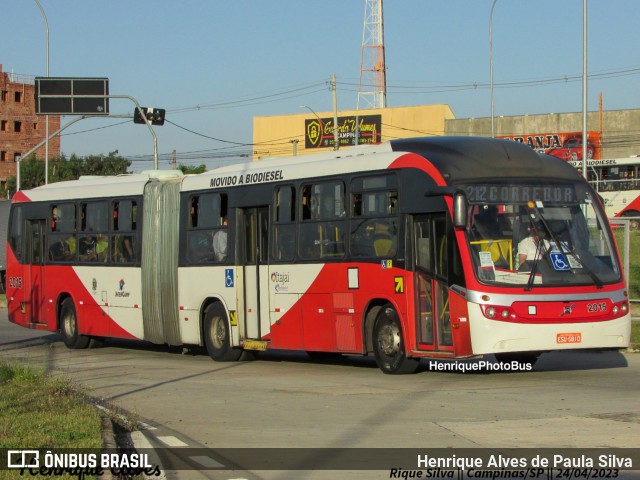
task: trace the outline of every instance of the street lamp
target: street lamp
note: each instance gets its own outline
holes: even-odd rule
[[[299,108],[305,108],[312,112],[314,115],[319,121],[323,128],[324,130],[324,123],[322,120],[314,110],[310,107],[306,105],[299,105]]]
[[[45,24],[46,32],[46,77],[49,77],[49,28],[47,18],[43,9],[40,4],[38,0],[34,0],[42,15]],[[48,170],[49,148],[49,115],[46,115],[45,120],[45,184],[48,184]]]
[[[493,14],[494,8],[497,0],[493,0],[490,12],[490,76],[490,87],[491,109],[491,135],[493,139],[495,137],[494,116],[494,93],[493,70],[493,42],[492,40],[493,36],[492,32]]]

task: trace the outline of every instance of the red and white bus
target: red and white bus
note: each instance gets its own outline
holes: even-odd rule
[[[541,352],[571,349],[616,349],[628,346],[630,334],[629,305],[619,257],[599,198],[569,163],[533,152],[528,146],[509,141],[477,138],[438,137],[407,139],[314,155],[272,159],[220,168],[199,175],[183,176],[173,171],[78,179],[18,192],[13,199],[8,240],[7,295],[10,321],[26,327],[60,332],[68,348],[83,348],[103,338],[128,338],[173,345],[204,345],[214,361],[233,361],[257,351],[279,349],[373,356],[384,373],[415,372],[421,357],[452,359],[494,354],[501,360],[534,360]],[[518,243],[525,238],[537,245],[533,257],[519,263]]]
[[[593,189],[602,197],[607,215],[611,218],[616,217],[631,217],[630,222],[631,227],[637,230],[640,226],[640,156],[635,156],[626,158],[598,159],[590,159],[587,163],[587,177]],[[581,172],[583,167],[582,160],[569,162]]]

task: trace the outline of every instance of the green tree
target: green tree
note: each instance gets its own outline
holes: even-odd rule
[[[99,175],[103,176],[125,174],[132,162],[117,154],[117,150],[105,155],[92,155],[84,157],[80,157],[74,154],[68,159],[63,155],[49,159],[49,183],[55,183],[61,181],[78,179],[81,175]],[[45,162],[37,159],[34,154],[20,164],[21,189],[30,189],[45,184]],[[7,185],[4,190],[0,189],[0,196],[6,197],[16,192],[16,177],[12,176],[7,179]]]
[[[178,168],[178,169],[182,171],[184,174],[198,174],[203,173],[207,170],[205,165],[203,164],[202,164],[198,166],[191,166],[180,164],[179,163]]]

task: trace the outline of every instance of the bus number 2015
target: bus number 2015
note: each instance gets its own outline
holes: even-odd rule
[[[588,312],[604,312],[607,310],[607,306],[606,302],[602,302],[598,303],[591,303],[587,305]]]

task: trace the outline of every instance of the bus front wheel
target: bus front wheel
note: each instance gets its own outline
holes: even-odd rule
[[[209,306],[205,311],[204,323],[203,327],[204,335],[204,340],[208,354],[214,361],[237,361],[240,357],[242,353],[241,349],[231,347],[230,336],[230,329],[224,307],[220,303],[216,303]]]
[[[89,337],[79,334],[78,329],[76,310],[73,300],[71,298],[67,298],[61,303],[60,314],[60,328],[59,330],[63,338],[63,341],[67,348],[74,349],[84,349],[89,345],[90,339]]]
[[[419,360],[414,358],[410,358],[406,356],[405,348],[402,331],[397,313],[393,307],[386,305],[379,312],[374,325],[373,338],[373,345],[376,362],[379,368],[386,374],[406,374],[415,372],[419,364]]]

